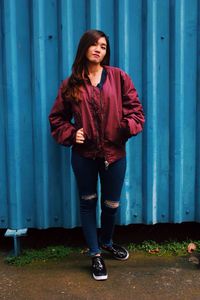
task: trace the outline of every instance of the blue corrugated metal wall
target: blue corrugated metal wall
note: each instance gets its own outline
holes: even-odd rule
[[[78,200],[75,180],[70,165],[70,150],[56,145],[50,135],[48,120],[48,115],[55,98],[60,81],[69,74],[79,39],[83,32],[91,27],[105,31],[110,37],[112,55],[111,64],[122,68],[130,74],[136,86],[145,110],[147,120],[143,133],[129,141],[127,145],[127,153],[129,161],[122,196],[118,224],[171,222],[178,223],[185,221],[200,221],[200,66],[200,0],[57,0],[0,0],[0,228],[15,228],[32,227],[36,228],[59,227],[70,228],[79,225]]]

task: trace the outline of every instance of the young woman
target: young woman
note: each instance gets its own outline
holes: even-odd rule
[[[126,260],[129,256],[128,250],[112,242],[116,214],[119,206],[120,196],[126,169],[126,161],[125,144],[128,139],[142,131],[144,122],[143,110],[135,88],[129,76],[121,69],[109,66],[110,50],[108,37],[100,30],[89,30],[83,34],[80,40],[77,52],[72,68],[72,75],[63,82],[49,117],[52,135],[57,142],[65,146],[72,146],[72,166],[77,182],[80,198],[80,213],[83,230],[92,260],[92,273],[95,280],[105,280],[108,276],[104,261],[101,254],[102,249],[109,252],[118,260]],[[100,177],[101,187],[101,229],[100,236],[97,235],[96,223],[97,187],[98,176]]]

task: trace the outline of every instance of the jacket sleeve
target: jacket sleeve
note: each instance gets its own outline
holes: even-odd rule
[[[76,129],[72,123],[71,122],[73,116],[72,113],[71,104],[70,102],[63,99],[62,94],[62,90],[63,84],[62,84],[59,89],[58,94],[49,116],[49,120],[51,129],[51,133],[52,135],[58,143],[63,145],[66,146],[71,146],[75,141]]]
[[[126,132],[127,138],[137,134],[142,131],[144,125],[145,119],[144,115],[143,108],[139,100],[137,92],[134,86],[130,77],[124,72],[121,73],[122,96],[122,107],[123,117],[122,121],[121,126]]]

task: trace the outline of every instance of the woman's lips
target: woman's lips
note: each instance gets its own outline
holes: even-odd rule
[[[94,57],[98,58],[101,57],[97,54],[93,54]]]

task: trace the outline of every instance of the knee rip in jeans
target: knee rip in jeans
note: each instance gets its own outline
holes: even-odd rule
[[[97,194],[95,192],[94,194],[84,195],[81,196],[81,199],[86,200],[93,200],[97,198]]]
[[[119,202],[115,201],[105,200],[104,203],[107,207],[115,209],[119,207]]]

